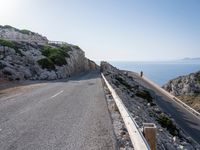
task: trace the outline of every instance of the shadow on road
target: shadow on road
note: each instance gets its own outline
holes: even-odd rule
[[[24,86],[32,85],[36,84],[45,83],[50,83],[63,82],[74,81],[78,81],[92,79],[100,77],[100,71],[98,70],[94,70],[96,71],[91,71],[83,72],[79,74],[74,74],[73,76],[66,79],[50,80],[31,80],[15,81],[11,81],[3,83],[0,83],[0,95],[3,94],[1,91],[4,90],[17,87]]]

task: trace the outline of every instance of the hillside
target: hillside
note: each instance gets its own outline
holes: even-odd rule
[[[50,80],[67,78],[71,75],[90,70],[97,69],[98,67],[94,62],[86,58],[84,51],[77,46],[63,42],[51,42],[45,37],[37,33],[27,30],[20,30],[10,26],[6,25],[7,26],[0,26],[0,80],[8,79],[9,80],[23,80],[27,79],[36,80]]]
[[[185,76],[181,76],[174,79],[170,80],[167,84],[163,85],[163,88],[172,94],[176,96],[181,99],[181,100],[195,109],[200,112],[200,71],[193,73]]]
[[[106,62],[101,62],[101,71],[110,84],[115,90],[121,99],[127,109],[136,122],[140,129],[143,127],[143,123],[155,123],[157,130],[157,140],[156,142],[158,150],[165,150],[188,149],[199,149],[199,146],[186,135],[185,134],[180,127],[176,122],[171,116],[170,114],[166,113],[164,109],[159,106],[159,101],[164,101],[162,95],[160,95],[158,91],[150,87],[144,82],[142,78],[138,77],[135,72],[127,71],[120,70]],[[164,107],[168,107],[165,104]]]

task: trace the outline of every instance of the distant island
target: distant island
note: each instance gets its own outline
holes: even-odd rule
[[[190,60],[188,61],[194,61],[192,60],[198,61],[196,60],[200,61],[200,57],[193,58],[187,57],[180,60],[188,60],[186,61]]]

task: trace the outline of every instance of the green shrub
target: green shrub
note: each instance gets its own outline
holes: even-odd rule
[[[149,116],[151,117],[155,117],[156,116],[154,112],[153,111],[149,111]]]
[[[41,51],[44,56],[45,56],[57,65],[60,66],[67,64],[67,61],[65,59],[66,57],[70,57],[68,53],[69,50],[70,52],[71,48],[68,46],[63,46],[65,45],[57,47],[52,47],[48,45],[47,45],[42,47],[42,51]]]
[[[170,133],[171,134],[174,136],[177,136],[179,133],[179,131],[173,123],[171,119],[170,121],[170,118],[163,114],[161,114],[158,118],[157,120],[160,125],[168,130]]]
[[[29,34],[33,32],[30,31],[25,29],[21,29],[23,30],[19,30],[20,33],[29,35]]]
[[[144,90],[140,90],[139,92],[139,89],[136,93],[136,97],[137,96],[141,98],[145,99],[149,102],[147,103],[152,103],[153,98],[152,97],[149,91]]]
[[[13,27],[9,25],[5,25],[2,27],[7,28],[13,28]]]
[[[58,46],[64,51],[67,52],[72,51],[72,50],[71,46],[70,46],[66,44],[63,44]],[[77,45],[76,49],[78,47]]]
[[[18,53],[20,56],[24,56],[19,49],[23,47],[22,45],[16,42],[8,40],[0,39],[0,44],[1,46],[5,46],[11,48],[13,48],[17,54]]]
[[[0,26],[0,27],[5,28],[11,28],[18,32],[22,33],[23,34],[28,34],[29,36],[30,33],[34,33],[28,30],[24,29],[21,30],[13,27],[9,25],[4,25],[6,26]]]
[[[80,49],[80,47],[76,45],[71,46],[76,49]]]
[[[16,48],[14,42],[8,40],[0,39],[0,45],[2,46],[6,46],[12,48],[16,49],[14,48]]]
[[[61,66],[68,63],[66,61],[65,58],[66,57],[61,57],[60,55],[56,54],[54,55],[52,55],[49,57],[51,61],[55,64],[59,66]]]
[[[121,77],[120,76],[116,76],[115,78],[120,84],[124,85],[127,89],[131,90],[132,88],[132,86],[126,81]]]
[[[52,55],[61,55],[65,57],[69,57],[68,51],[69,51],[72,49],[68,46],[63,46],[57,47],[53,47],[46,45],[48,46],[44,46],[42,50],[42,54],[45,56],[50,57]]]
[[[45,69],[51,70],[55,70],[55,68],[54,64],[50,59],[46,58],[43,58],[37,61],[40,66],[44,69],[47,68]]]
[[[196,78],[198,83],[200,83],[200,72],[199,72],[198,73],[197,72],[195,76]]]

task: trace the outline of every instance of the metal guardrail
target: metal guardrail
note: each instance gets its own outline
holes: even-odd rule
[[[117,94],[110,84],[108,82],[104,76],[105,75],[101,74],[102,77],[107,86],[110,91],[117,106],[125,124],[127,128],[130,138],[135,150],[150,150],[150,148],[147,142],[142,133],[141,133],[137,124],[130,114],[125,106],[122,101]]]
[[[48,44],[62,44],[60,45],[64,44],[68,44],[68,43],[61,41],[48,41]]]

